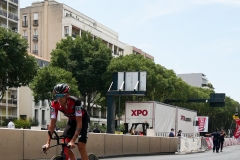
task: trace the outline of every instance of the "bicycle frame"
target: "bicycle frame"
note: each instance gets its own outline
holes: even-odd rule
[[[61,145],[62,147],[60,155],[57,155],[59,154],[53,156],[51,159],[52,160],[68,160],[69,157],[67,151],[68,147],[66,141],[67,137],[63,136],[64,135],[58,136],[59,135],[55,132],[57,131],[53,131],[53,134],[56,136],[52,137],[52,136],[49,130],[48,133],[50,137],[52,140],[56,140],[57,142],[57,144],[51,146],[48,148],[52,148],[56,146]],[[98,160],[98,157],[93,153],[88,153],[88,156],[89,160]],[[46,151],[46,148],[43,148],[43,150],[47,155]],[[60,140],[63,139],[63,142],[61,143],[58,141]],[[74,143],[77,144],[79,143]]]
[[[60,145],[62,146],[61,152],[60,154],[62,158],[60,159],[64,160],[68,160],[69,157],[67,151],[68,148],[66,139],[68,138],[62,135],[60,136],[59,137],[55,130],[53,133],[54,134],[54,138],[51,134],[49,130],[48,133],[50,137],[52,140],[56,140],[57,142],[57,144],[51,146],[48,148],[52,148],[57,146]],[[62,143],[58,141],[62,140],[63,138],[63,142]],[[77,144],[79,143],[74,143]],[[44,147],[43,150],[45,149]]]

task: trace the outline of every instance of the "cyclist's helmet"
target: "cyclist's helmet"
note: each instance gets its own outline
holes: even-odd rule
[[[60,83],[58,84],[54,87],[53,93],[54,92],[56,94],[61,94],[68,93],[70,91],[70,87],[66,84],[64,83]]]

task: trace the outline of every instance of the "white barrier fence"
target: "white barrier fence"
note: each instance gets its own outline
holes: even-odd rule
[[[194,138],[179,137],[178,146],[178,152],[181,153],[186,153],[193,152],[204,151],[209,150],[213,148],[213,142],[211,137],[192,137]],[[225,138],[224,145],[222,146],[225,146],[240,145],[240,139],[230,138]]]

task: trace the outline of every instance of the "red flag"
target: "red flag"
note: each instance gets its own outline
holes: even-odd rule
[[[236,128],[234,132],[234,136],[237,140],[240,136],[240,120],[239,119],[235,119],[236,123]]]

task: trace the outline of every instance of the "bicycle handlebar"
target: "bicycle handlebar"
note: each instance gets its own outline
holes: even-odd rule
[[[54,130],[52,135],[50,132],[49,130],[48,133],[51,139],[56,140],[57,140],[57,144],[49,147],[50,148],[60,145],[65,145],[69,148],[71,147],[65,142],[65,138],[67,138],[67,137],[63,135],[59,136],[58,135],[56,131],[55,132]],[[45,146],[42,147],[44,153],[48,154],[45,152],[47,151]],[[62,143],[59,142],[60,139],[64,139],[64,142]],[[54,137],[52,136],[54,133]],[[79,143],[74,143],[77,144]]]

